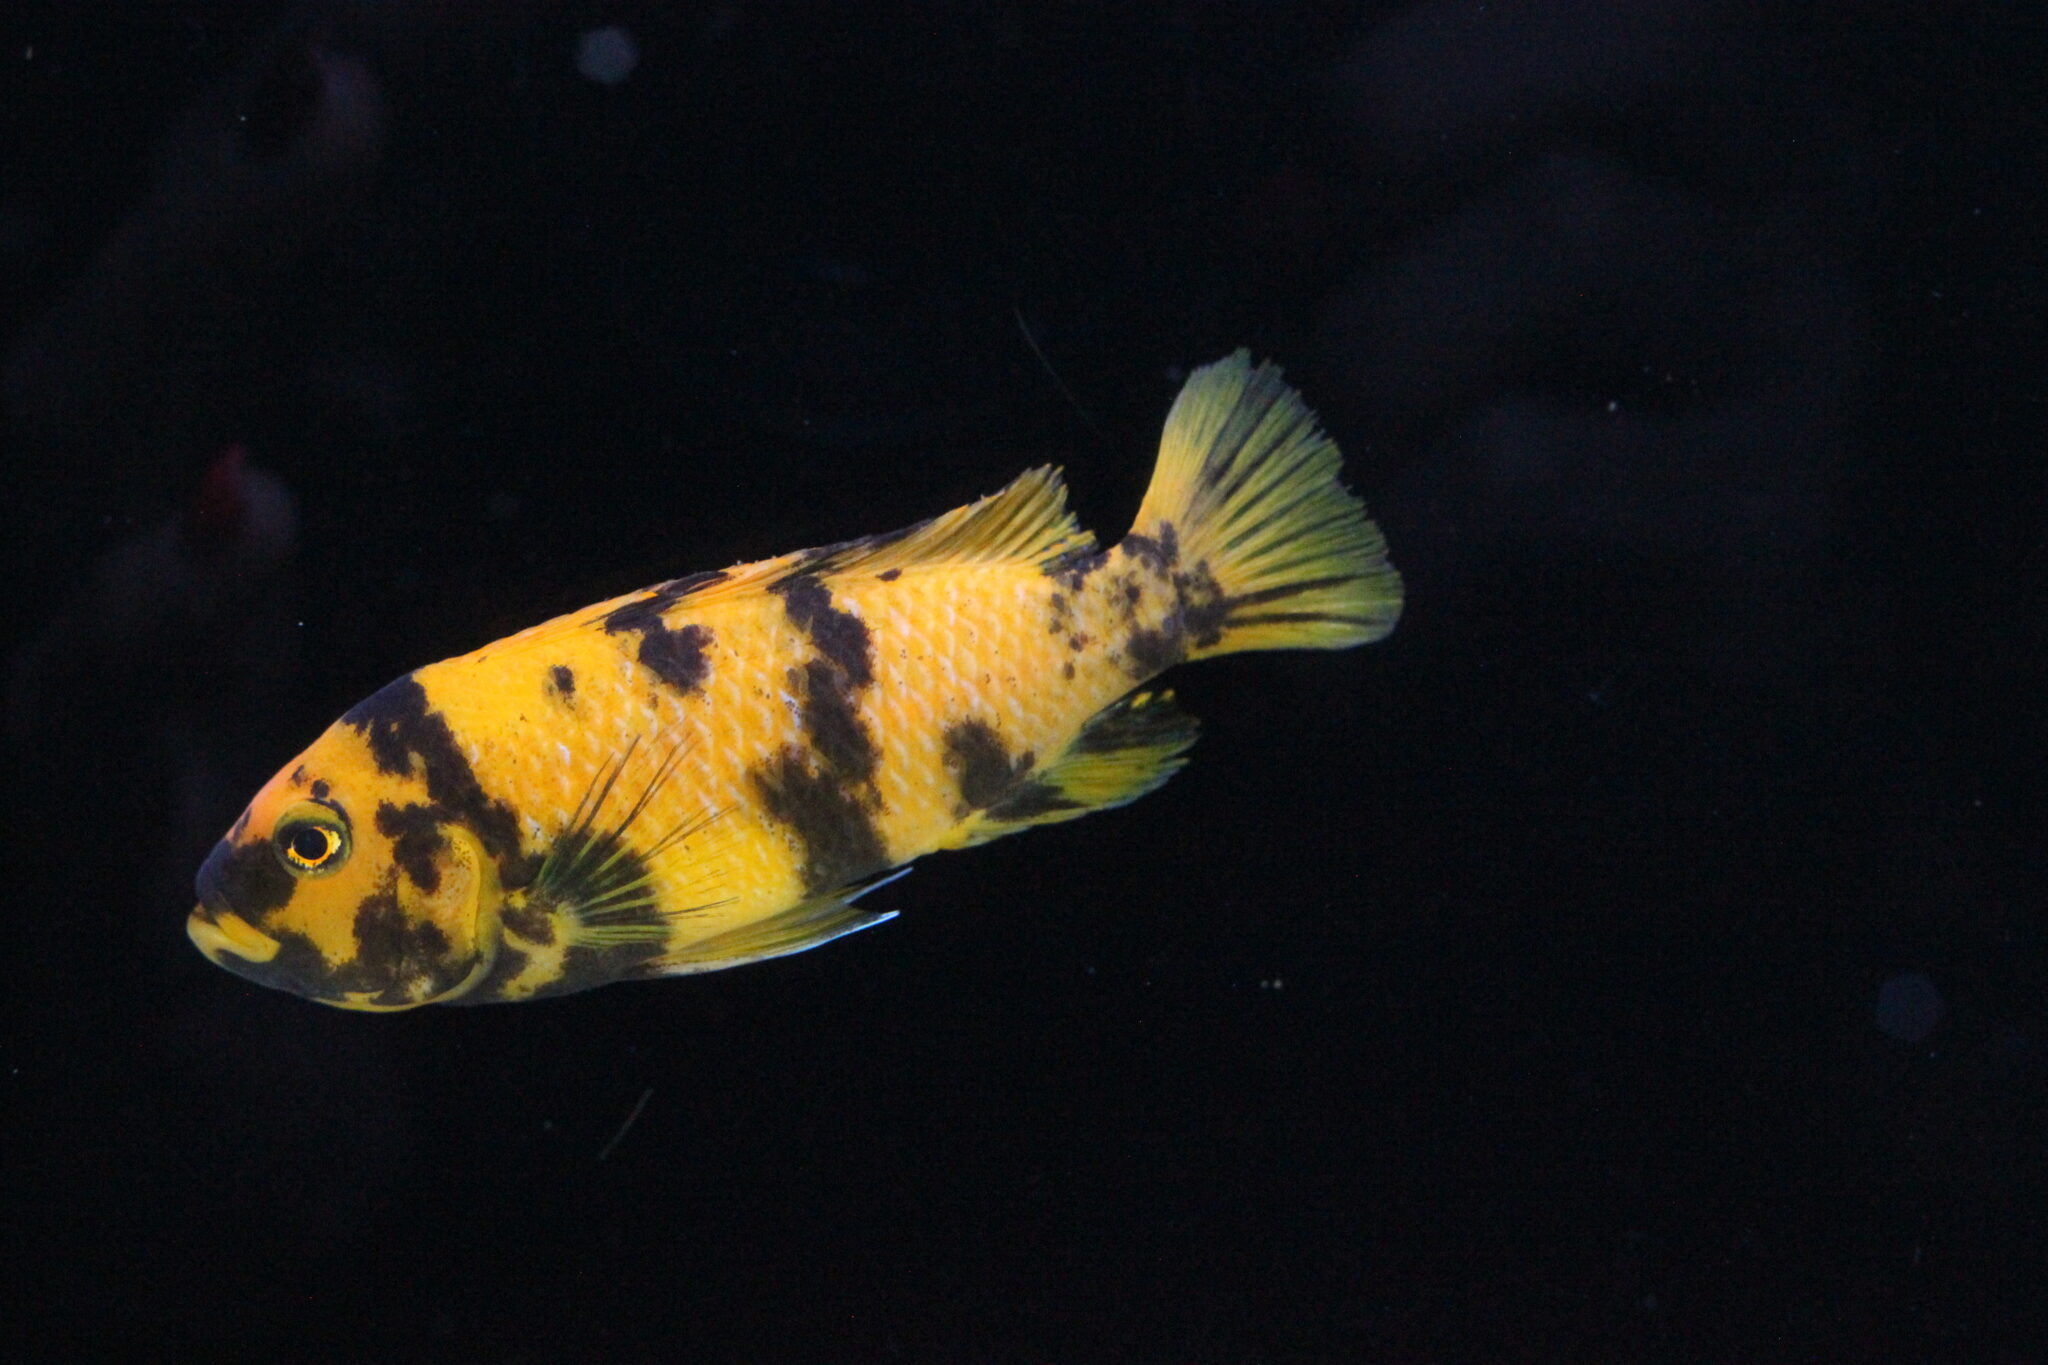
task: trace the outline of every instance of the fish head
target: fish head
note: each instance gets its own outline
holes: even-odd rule
[[[264,786],[202,865],[197,878],[198,903],[188,919],[188,935],[212,962],[255,982],[343,1008],[388,1012],[458,998],[483,979],[496,955],[499,888],[496,868],[471,828],[427,797],[415,779],[381,772],[358,732],[340,723]]]

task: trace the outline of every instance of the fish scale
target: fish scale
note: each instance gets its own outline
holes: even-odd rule
[[[926,854],[1123,804],[1155,788],[1183,764],[1194,723],[1144,683],[1179,662],[1245,649],[1350,647],[1385,635],[1400,612],[1401,588],[1378,532],[1340,481],[1338,453],[1278,372],[1237,355],[1191,374],[1168,419],[1154,478],[1129,536],[1104,550],[1071,519],[1056,470],[1032,469],[999,493],[899,532],[689,576],[600,603],[405,675],[348,712],[266,785],[202,867],[189,933],[211,960],[251,979],[342,1007],[377,1011],[555,995],[623,979],[713,970],[799,951],[891,917],[856,904],[878,875]]]

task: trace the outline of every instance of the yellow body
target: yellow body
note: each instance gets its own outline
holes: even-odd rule
[[[1167,698],[1132,690],[1181,659],[1245,648],[1350,645],[1386,633],[1399,609],[1399,584],[1361,507],[1336,483],[1336,453],[1274,370],[1252,371],[1239,356],[1194,375],[1170,419],[1159,472],[1132,535],[1106,551],[1073,524],[1055,471],[1032,470],[1001,493],[904,532],[693,576],[603,602],[404,676],[349,712],[265,786],[204,867],[190,933],[213,960],[256,979],[342,1006],[387,1010],[435,1001],[519,1000],[625,978],[712,969],[799,950],[886,918],[853,906],[865,880],[924,854],[1133,799],[1175,771],[1194,731]]]

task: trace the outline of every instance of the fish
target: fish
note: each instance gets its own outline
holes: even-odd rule
[[[1241,351],[1190,373],[1167,414],[1155,469],[1130,532],[1109,548],[1077,524],[1055,466],[1030,468],[1001,491],[904,529],[676,578],[600,602],[402,676],[351,708],[262,787],[201,865],[188,936],[211,961],[252,981],[341,1008],[385,1013],[424,1005],[530,1001],[622,981],[720,970],[803,951],[894,918],[862,902],[921,857],[1123,805],[1156,789],[1184,765],[1197,725],[1154,680],[1178,664],[1246,650],[1343,649],[1387,636],[1402,610],[1403,586],[1380,531],[1342,480],[1340,452],[1278,367]]]

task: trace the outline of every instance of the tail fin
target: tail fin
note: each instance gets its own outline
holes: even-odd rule
[[[1384,539],[1359,500],[1339,482],[1341,456],[1300,396],[1269,362],[1253,368],[1242,350],[1191,374],[1167,417],[1157,467],[1133,528],[1134,534],[1176,540],[1180,562],[1213,576],[1204,629],[1189,639],[1190,659],[1248,650],[1348,647],[1381,639],[1392,630],[1402,606],[1402,580],[1386,558]]]

